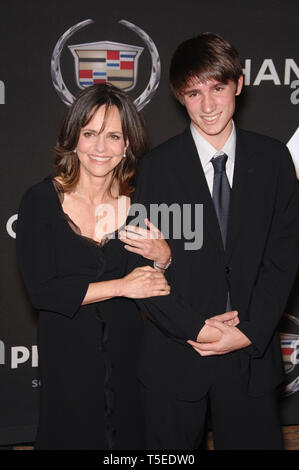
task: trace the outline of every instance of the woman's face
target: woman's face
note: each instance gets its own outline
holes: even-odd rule
[[[106,120],[104,128],[102,129],[106,108],[102,105],[96,112],[93,117],[86,126],[81,129],[77,147],[77,153],[80,163],[80,171],[83,171],[94,177],[105,177],[110,175],[122,159],[127,145],[124,140],[122,129],[120,114],[116,106],[109,108],[106,114]]]

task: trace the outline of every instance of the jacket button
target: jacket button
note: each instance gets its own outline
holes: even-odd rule
[[[230,274],[231,270],[231,267],[230,266],[226,266],[225,269],[226,274]]]

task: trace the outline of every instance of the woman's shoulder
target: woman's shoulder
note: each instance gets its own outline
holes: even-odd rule
[[[48,207],[52,205],[55,201],[55,194],[52,189],[54,189],[51,176],[48,176],[41,181],[30,186],[24,193],[21,199],[20,207],[28,206],[29,205],[33,205],[37,206],[41,208],[44,207]]]

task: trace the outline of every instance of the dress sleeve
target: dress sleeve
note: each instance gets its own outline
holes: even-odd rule
[[[58,276],[56,267],[54,247],[53,224],[51,221],[50,210],[47,210],[47,204],[42,204],[38,192],[31,188],[24,195],[21,202],[18,215],[16,243],[18,260],[21,273],[33,307],[39,310],[54,312],[70,317],[74,316],[80,307],[87,291],[90,280],[85,276],[79,274],[63,276]]]

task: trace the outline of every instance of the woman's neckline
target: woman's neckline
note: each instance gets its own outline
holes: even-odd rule
[[[52,187],[55,193],[57,200],[58,206],[66,221],[69,227],[74,234],[100,247],[104,246],[105,244],[115,237],[114,235],[125,227],[129,216],[131,204],[131,199],[130,202],[129,208],[126,215],[126,219],[124,223],[113,231],[108,233],[100,240],[96,240],[90,237],[83,235],[82,234],[80,229],[77,225],[71,218],[63,209],[62,202],[59,196],[59,193],[64,195],[64,190],[63,185],[52,176],[48,176],[45,180],[49,180]]]

